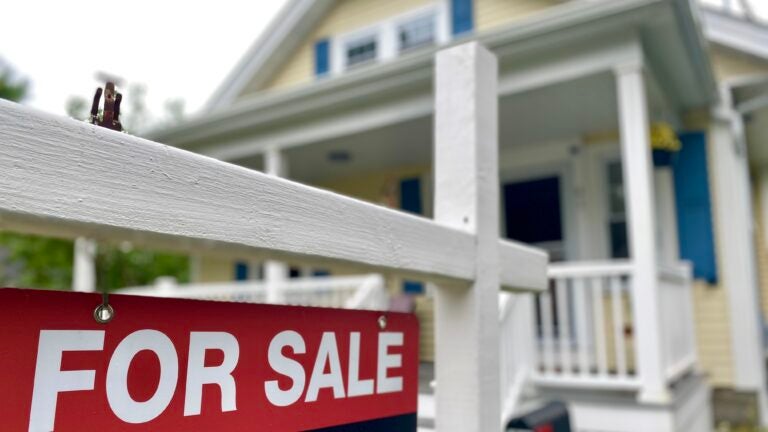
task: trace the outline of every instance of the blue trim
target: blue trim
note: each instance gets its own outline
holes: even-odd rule
[[[673,160],[675,157],[677,152],[669,151],[667,150],[653,149],[652,152],[653,165],[656,167],[665,167],[672,166]]]
[[[244,281],[249,279],[249,267],[247,263],[243,262],[236,262],[234,268],[234,279],[237,281]]]
[[[451,15],[452,35],[458,35],[473,31],[474,24],[473,0],[451,0]]]
[[[391,417],[369,420],[351,424],[341,425],[312,430],[308,432],[390,432],[394,431],[401,432],[417,432],[417,417],[416,413],[409,413]]]
[[[717,283],[717,271],[712,219],[707,157],[706,135],[701,132],[681,134],[682,149],[672,161],[675,189],[675,197],[677,210],[680,257],[693,263],[694,278],[703,279],[711,283]]]
[[[316,41],[314,49],[315,55],[315,76],[321,76],[326,75],[330,69],[330,43],[328,39],[324,39]]]
[[[404,293],[411,294],[424,294],[425,292],[424,284],[419,282],[405,280],[407,281],[403,281],[402,290]]]
[[[417,177],[411,178],[401,179],[400,184],[400,209],[416,214],[423,214],[421,187],[421,180]],[[423,294],[425,291],[423,283],[413,281],[403,281],[402,286],[402,292],[412,294]]]

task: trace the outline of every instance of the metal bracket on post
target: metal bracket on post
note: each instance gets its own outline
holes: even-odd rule
[[[122,126],[119,119],[122,94],[116,92],[114,82],[108,81],[105,86],[104,95],[104,107],[100,116],[99,113],[99,104],[103,89],[101,87],[97,88],[93,100],[89,120],[90,123],[113,130],[122,131]]]

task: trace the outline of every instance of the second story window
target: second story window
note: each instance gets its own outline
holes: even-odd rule
[[[345,49],[346,66],[349,67],[370,62],[376,60],[377,56],[377,40],[374,34],[366,37],[360,38],[347,42]]]
[[[435,14],[429,14],[406,22],[400,25],[397,30],[398,35],[399,51],[405,51],[411,49],[433,44],[435,41]]]

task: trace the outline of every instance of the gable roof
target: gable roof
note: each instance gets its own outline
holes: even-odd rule
[[[267,79],[273,73],[304,39],[314,26],[334,4],[334,0],[288,0],[287,2],[258,39],[249,48],[235,67],[226,77],[211,97],[206,106],[205,111],[209,112],[218,110],[231,104],[247,85],[249,82]]]

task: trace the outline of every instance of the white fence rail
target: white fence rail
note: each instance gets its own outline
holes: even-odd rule
[[[384,310],[388,309],[388,300],[383,277],[377,274],[357,276],[317,277],[290,279],[283,282],[276,288],[281,291],[282,304],[353,309]],[[155,285],[122,289],[118,293],[150,296],[253,303],[267,303],[267,282],[257,281],[189,284],[178,285],[174,278],[158,278]]]
[[[550,289],[537,296],[536,333],[539,339],[540,362],[535,381],[542,384],[551,384],[633,389],[639,385],[634,369],[634,354],[636,347],[632,337],[631,304],[631,264],[626,262],[587,263],[552,264],[549,269]]]
[[[677,267],[662,267],[659,272],[659,284],[661,304],[661,319],[664,330],[663,345],[666,366],[665,374],[669,380],[674,380],[694,367],[697,361],[692,292],[692,279],[690,265],[681,265]]]

